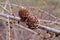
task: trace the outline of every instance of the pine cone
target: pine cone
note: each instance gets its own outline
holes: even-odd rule
[[[37,17],[33,15],[29,15],[26,20],[26,23],[30,29],[34,29],[38,28],[38,24],[39,24]]]
[[[18,14],[19,12],[19,16],[23,22],[24,21],[25,21],[27,17],[29,14],[28,9],[26,7],[22,7],[20,8]]]

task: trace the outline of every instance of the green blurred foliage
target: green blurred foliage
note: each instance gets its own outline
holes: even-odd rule
[[[1,13],[2,9],[0,6],[0,11]]]
[[[18,7],[15,6],[11,8],[14,10],[18,10]]]
[[[0,0],[0,2],[4,2],[6,0]]]
[[[53,5],[57,4],[56,3],[56,0],[49,0],[49,2]]]

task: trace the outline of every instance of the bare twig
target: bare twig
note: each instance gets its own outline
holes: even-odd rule
[[[8,17],[16,20],[20,20],[20,18],[18,17],[14,17],[16,16],[9,15],[2,13],[0,13],[0,17],[1,16],[8,18]]]
[[[15,4],[11,4],[12,6],[21,7],[19,5]],[[6,4],[4,2],[0,2],[0,4]]]
[[[8,0],[6,0],[4,8],[6,8],[8,3]]]
[[[41,24],[39,28],[42,29],[53,32],[55,33],[60,34],[60,30],[59,30],[52,28],[42,25]]]
[[[1,5],[0,6],[0,7],[7,11],[9,14],[9,11]]]
[[[47,20],[39,19],[39,21],[44,22],[45,22],[53,24],[58,24],[59,26],[60,23],[56,22],[58,21],[53,21]]]
[[[59,21],[60,19],[59,17],[56,21]]]
[[[12,8],[10,1],[9,2],[9,6],[11,14],[12,16],[12,9],[11,6]]]
[[[7,4],[8,4],[8,0],[5,0],[7,1],[3,4],[5,4],[4,8],[1,4],[0,6],[4,9],[6,10]],[[5,10],[1,11],[4,12],[4,11]]]
[[[5,28],[7,29],[6,32],[7,30],[6,35],[6,40],[9,40],[10,38],[10,28],[9,17],[7,21],[8,21],[8,27]],[[6,0],[5,5],[3,8],[6,9],[8,2],[8,0]],[[4,10],[1,11],[4,12]],[[1,7],[2,7],[2,6],[1,5]]]
[[[9,15],[8,17],[8,26],[7,31],[8,29],[7,33],[8,31],[8,36],[9,38],[6,40],[10,40],[10,20]]]

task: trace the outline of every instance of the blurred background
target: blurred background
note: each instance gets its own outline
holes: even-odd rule
[[[15,13],[15,16],[17,13],[19,9],[19,6],[25,6],[25,7],[29,8],[29,12],[33,13],[34,15],[36,15],[38,18],[40,18],[40,19],[51,20],[51,21],[56,21],[56,19],[60,18],[60,11],[59,10],[60,10],[60,0],[9,0],[10,3],[12,8],[13,13]],[[41,9],[49,13],[48,14],[52,14],[54,17],[52,17],[46,14],[46,13],[43,13],[43,15],[41,16],[39,9]],[[49,24],[47,25],[42,22],[40,23],[47,26],[54,26],[54,28],[59,29],[60,30],[60,24],[59,25],[54,25],[54,24],[53,25],[50,25]],[[6,2],[6,0],[0,0],[0,3],[2,6],[5,6],[5,2]],[[5,29],[4,32],[2,32],[2,33],[4,33],[4,36],[7,35],[5,31],[6,31],[6,28],[4,26],[2,28],[0,28],[0,31],[2,31],[2,28]],[[56,39],[55,40],[60,40],[60,37],[56,37]],[[0,6],[0,12],[2,12],[3,9],[1,8],[1,6]],[[9,10],[9,6],[7,5],[6,9],[8,9]],[[5,37],[1,37],[0,40],[5,40],[5,39],[1,39],[1,38],[5,38]],[[3,25],[7,26],[5,25],[5,22],[2,25],[0,25],[0,27]],[[58,21],[60,23],[60,20]],[[17,35],[20,33],[17,33]],[[21,40],[24,40],[24,39],[21,39]],[[0,17],[1,19],[2,17]],[[22,31],[22,29],[20,31]],[[27,35],[26,33],[25,35]],[[2,22],[0,23],[1,24]],[[29,35],[29,32],[28,32]],[[55,18],[55,17],[57,17]],[[16,31],[17,32],[17,30]],[[31,34],[33,34],[31,33]],[[13,6],[14,5],[14,6]],[[39,14],[40,14],[40,15]],[[17,16],[18,16],[18,15]],[[18,29],[18,28],[17,29]],[[24,30],[24,29],[23,29]],[[0,33],[1,33],[1,32]],[[3,34],[2,34],[3,35]],[[19,36],[20,37],[20,36]],[[28,40],[28,39],[27,40]]]

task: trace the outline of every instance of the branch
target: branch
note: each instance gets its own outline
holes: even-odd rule
[[[1,5],[0,6],[2,8],[9,13],[9,11]]]
[[[60,34],[60,30],[58,30],[53,28],[47,27],[49,26],[39,25],[40,27],[38,28],[45,30],[52,32],[59,34]]]
[[[15,4],[11,4],[12,6],[21,7],[19,5]],[[4,2],[0,2],[0,4],[6,4]],[[8,3],[7,5],[9,5]]]
[[[16,16],[9,15],[2,13],[0,13],[0,17],[1,16],[12,19],[16,20],[20,20],[20,18],[18,17],[14,17]]]
[[[10,7],[12,7],[10,2],[9,0],[9,5],[8,3],[10,10],[12,16],[12,8]]]
[[[7,36],[6,34],[6,40],[9,40],[10,38],[10,26],[9,19],[7,20],[8,22],[8,27],[6,27],[7,31],[6,32]],[[8,2],[8,0],[6,0],[5,4],[3,8],[6,9]],[[4,12],[4,10],[1,11]],[[2,7],[2,6],[1,5],[1,7]],[[8,31],[9,31],[9,32],[8,33]]]
[[[60,30],[59,30],[52,28],[46,26],[40,25],[39,25],[41,30],[42,29],[53,32],[56,32],[54,33],[60,34]],[[15,16],[8,15],[3,13],[1,14],[0,12],[0,16],[2,16],[8,18],[8,17],[16,20],[20,20],[20,18]]]
[[[8,0],[6,0],[4,7],[5,9],[8,3]]]
[[[60,19],[59,17],[56,21],[59,21]]]

